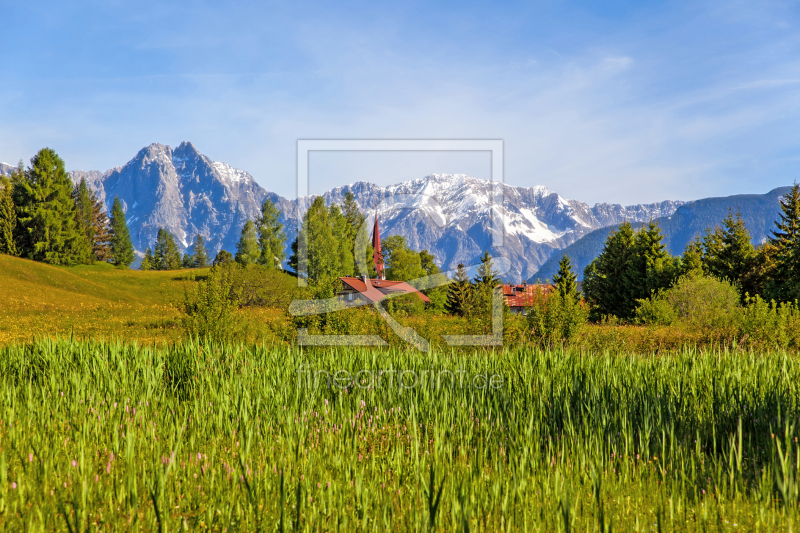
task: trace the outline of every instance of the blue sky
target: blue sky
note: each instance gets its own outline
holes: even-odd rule
[[[207,156],[249,171],[262,186],[290,198],[295,194],[295,151],[298,138],[499,138],[505,141],[505,181],[518,186],[544,185],[566,197],[590,202],[636,203],[767,191],[800,179],[800,7],[798,3],[717,1],[711,2],[475,2],[268,3],[84,2],[54,3],[0,1],[0,73],[0,161],[28,160],[42,146],[54,147],[71,169],[106,169],[125,163],[150,142],[175,145],[189,139]],[[435,172],[485,173],[488,163],[472,156],[425,158],[405,164],[395,158],[366,160],[355,154],[350,158],[320,156],[311,163],[312,192],[362,179],[386,184]]]

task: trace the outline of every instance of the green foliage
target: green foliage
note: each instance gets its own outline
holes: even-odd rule
[[[384,251],[384,256],[386,264],[386,278],[390,280],[401,281],[410,281],[425,276],[426,274],[422,267],[421,258],[419,253],[407,247],[405,239],[399,236],[385,238],[380,245]],[[402,238],[402,245],[392,246],[387,254],[384,244],[388,239],[393,239],[396,237]]]
[[[96,261],[107,261],[110,256],[110,247],[109,242],[111,238],[108,216],[102,203],[88,186],[84,178],[75,186],[72,194],[75,204],[75,211],[77,225],[83,236],[83,241],[80,247],[81,264]]]
[[[14,237],[14,233],[17,223],[17,216],[14,204],[12,184],[8,178],[0,177],[0,254],[17,255],[17,249]]]
[[[559,270],[553,278],[553,283],[558,296],[564,301],[574,301],[576,302],[580,300],[580,295],[577,289],[577,275],[573,272],[571,262],[567,255],[563,255],[559,263]]]
[[[606,240],[603,250],[598,257],[589,264],[584,271],[583,292],[587,301],[592,306],[592,313],[595,318],[607,315],[611,315],[622,318],[629,318],[633,312],[630,296],[630,290],[625,281],[634,248],[635,238],[632,226],[628,222],[621,224],[618,230],[611,233]]]
[[[186,269],[193,268],[193,260],[191,255],[187,252],[186,251],[183,255],[181,263],[181,268]]]
[[[237,250],[235,256],[236,262],[242,265],[255,264],[259,261],[261,252],[259,246],[258,233],[256,229],[256,225],[251,220],[247,220],[242,228],[240,238],[237,244]]]
[[[747,305],[740,310],[738,321],[738,337],[743,341],[748,341],[754,345],[765,347],[774,347],[784,349],[797,349],[800,345],[800,311],[797,301],[790,303],[784,303],[769,302],[758,296],[747,299]]]
[[[131,239],[130,234],[122,204],[118,197],[115,197],[112,207],[110,222],[110,231],[111,235],[110,244],[110,254],[113,262],[117,267],[126,268],[132,264],[135,258],[135,251]],[[152,256],[149,260],[150,265],[152,265]],[[140,267],[143,271],[148,269]]]
[[[187,284],[183,301],[179,308],[182,314],[182,324],[187,334],[194,338],[217,340],[231,339],[239,327],[234,313],[238,309],[241,293],[235,283],[235,276],[238,270],[235,263],[227,263],[212,268],[204,280]]]
[[[706,333],[712,331],[729,329],[734,322],[740,299],[737,289],[727,280],[721,280],[701,275],[689,275],[681,277],[670,289],[652,295],[649,300],[639,300],[640,305],[637,311],[637,318],[641,323],[658,324],[668,324],[679,322],[698,331]]]
[[[31,165],[25,172],[14,179],[14,204],[18,215],[17,234],[18,250],[23,257],[52,264],[73,264],[85,259],[86,243],[84,234],[80,230],[76,221],[75,204],[72,198],[72,183],[64,167],[64,162],[52,149],[43,148],[31,160]]]
[[[555,346],[568,344],[578,336],[588,320],[589,312],[585,305],[569,291],[563,293],[557,289],[552,294],[542,294],[527,311],[527,320],[533,336],[538,342],[545,346]]]
[[[213,264],[214,266],[223,265],[234,261],[234,258],[232,254],[226,250],[222,249],[216,254]]]
[[[153,259],[152,264],[154,270],[176,270],[181,268],[182,264],[182,258],[174,237],[169,231],[163,228],[159,228],[153,254]]]
[[[331,214],[322,197],[316,197],[304,216],[298,236],[292,244],[293,253],[289,261],[291,267],[299,273],[305,270],[311,283],[328,280],[340,276],[343,270],[341,260],[343,255],[339,249],[345,247],[349,244],[336,239],[333,232],[334,224],[331,218]],[[307,254],[303,257],[301,252],[305,246]],[[343,218],[342,214],[337,210],[338,215]]]
[[[779,220],[775,222],[776,229],[772,233],[770,243],[774,248],[774,267],[764,289],[767,297],[780,302],[786,302],[800,299],[800,185],[795,183],[789,193],[780,200]]]
[[[155,270],[154,258],[152,250],[148,247],[145,252],[144,257],[139,267],[140,270]]]
[[[283,226],[279,221],[282,212],[276,208],[274,204],[267,198],[262,205],[261,214],[256,221],[256,227],[258,235],[259,257],[258,263],[273,268],[282,268],[281,266],[285,260],[285,253],[284,249],[286,238]]]
[[[193,252],[191,260],[191,266],[194,268],[202,268],[208,266],[209,260],[208,254],[205,245],[205,241],[201,235],[197,233],[193,246]]]
[[[455,274],[447,288],[447,297],[446,308],[449,313],[458,316],[465,316],[471,313],[473,290],[469,276],[463,264],[459,263]]]
[[[755,253],[748,230],[745,225],[740,212],[734,214],[730,211],[723,221],[722,226],[718,226],[712,231],[707,231],[703,240],[704,254],[703,260],[704,270],[708,275],[721,279],[725,279],[740,286],[745,276],[750,269]]]
[[[485,353],[433,352],[358,347],[292,348],[222,342],[186,342],[164,347],[115,343],[42,340],[0,349],[0,387],[4,394],[0,440],[0,491],[4,530],[27,531],[31,522],[44,531],[210,530],[287,531],[338,529],[342,531],[690,531],[788,531],[798,524],[797,474],[800,361],[779,352],[747,353],[690,350],[658,357],[593,356],[576,349],[543,350],[517,346]],[[375,379],[385,369],[426,369],[428,378],[398,392],[397,372]],[[502,377],[501,388],[480,387],[485,375]]]

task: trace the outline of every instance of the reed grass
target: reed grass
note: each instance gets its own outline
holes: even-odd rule
[[[42,340],[0,348],[0,526],[7,531],[601,531],[789,530],[796,523],[800,482],[798,434],[800,366],[795,358],[776,351],[765,353],[685,350],[662,356],[590,355],[577,351],[518,348],[468,353],[349,347],[307,350],[296,347],[189,342],[150,347],[127,343]],[[503,377],[503,387],[479,386],[486,375]],[[429,380],[410,387],[410,370]],[[323,372],[356,378],[328,382]]]

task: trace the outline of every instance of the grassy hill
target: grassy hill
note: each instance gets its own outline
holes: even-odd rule
[[[664,242],[669,252],[674,255],[680,255],[686,246],[695,236],[702,235],[707,228],[712,228],[722,222],[729,209],[740,210],[746,226],[751,234],[754,244],[758,245],[764,241],[774,227],[774,222],[778,216],[780,198],[789,192],[790,187],[780,187],[762,195],[753,194],[701,199],[679,207],[672,216],[657,219],[664,236]],[[529,281],[551,279],[558,269],[558,263],[564,254],[569,256],[580,279],[586,266],[601,252],[608,234],[619,226],[611,226],[593,231],[548,259]]]
[[[185,283],[200,271],[150,272],[116,268],[104,263],[71,267],[58,267],[0,254],[0,344],[23,341],[38,335],[74,335],[78,337],[122,337],[148,341],[169,339],[171,335],[164,336],[165,330],[176,330],[178,314],[173,304],[182,298]]]

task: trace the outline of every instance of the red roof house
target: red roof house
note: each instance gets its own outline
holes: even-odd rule
[[[407,283],[400,281],[389,281],[381,279],[372,279],[349,277],[341,277],[342,287],[339,296],[347,302],[356,302],[364,299],[370,303],[378,302],[389,296],[399,294],[415,294],[426,304],[430,303],[429,298]]]

